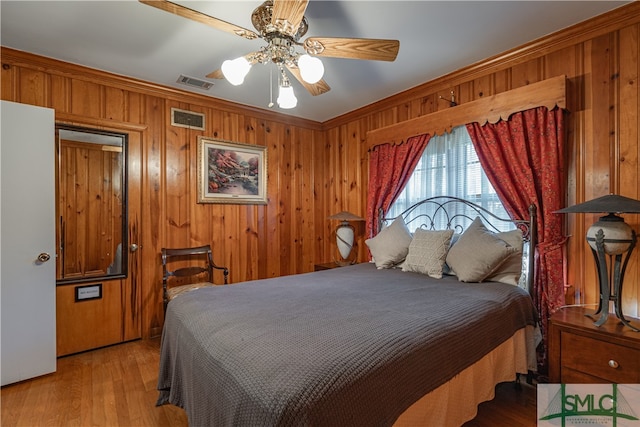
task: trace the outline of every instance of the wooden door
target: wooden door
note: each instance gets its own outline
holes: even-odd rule
[[[141,338],[141,320],[142,304],[140,280],[138,244],[140,240],[139,230],[140,194],[140,154],[141,132],[136,128],[131,128],[122,123],[119,128],[108,130],[126,133],[128,137],[126,146],[127,156],[127,167],[126,182],[122,183],[127,189],[126,205],[127,211],[125,228],[127,235],[126,245],[120,249],[126,251],[128,264],[126,276],[116,278],[106,277],[75,283],[59,283],[57,287],[57,322],[58,326],[57,355],[62,356]],[[88,242],[83,253],[86,258],[82,265],[85,270],[78,269],[77,273],[104,272],[109,262],[100,260],[100,256],[92,256],[92,252],[103,253],[108,249],[96,247],[96,251],[87,251],[90,242],[83,238],[76,236],[75,241]],[[79,161],[86,157],[86,162],[99,157],[101,164],[110,164],[108,153],[94,156],[86,154],[71,154],[74,145],[65,143],[66,155]],[[78,301],[77,296],[83,287],[99,286],[101,297]],[[77,149],[84,152],[87,148],[76,144]],[[100,198],[109,198],[102,191]],[[73,182],[67,182],[67,186],[73,186]],[[92,228],[86,225],[80,228],[86,229]],[[67,273],[72,266],[66,265]],[[74,180],[65,178],[58,181]]]

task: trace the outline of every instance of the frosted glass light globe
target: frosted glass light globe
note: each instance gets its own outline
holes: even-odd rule
[[[279,95],[277,99],[278,106],[283,109],[289,109],[294,108],[297,104],[297,99],[295,95],[291,86],[280,86],[279,91]]]
[[[243,57],[240,57],[233,60],[225,60],[222,65],[221,69],[224,76],[229,83],[236,86],[242,84],[251,67],[251,65],[247,59]]]
[[[324,72],[324,67],[322,61],[319,59],[306,54],[300,56],[298,60],[298,65],[302,79],[306,82],[311,84],[315,84],[322,79]]]

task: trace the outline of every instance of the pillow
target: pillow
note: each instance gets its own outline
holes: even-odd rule
[[[446,262],[443,266],[443,274],[446,275],[456,275]],[[460,236],[460,234],[458,233],[454,233],[451,239],[449,249],[456,243]]]
[[[497,237],[503,240],[511,246],[517,251],[508,256],[507,260],[494,271],[490,276],[485,279],[488,281],[492,281],[515,285],[519,284],[520,277],[522,273],[523,247],[522,230],[514,230],[506,232],[496,233]]]
[[[384,228],[374,237],[365,241],[371,253],[377,268],[379,269],[386,268],[390,268],[405,260],[412,237],[402,217],[397,217],[389,226]]]
[[[425,274],[431,277],[441,279],[443,274],[443,267],[449,248],[453,230],[433,231],[417,229],[409,246],[408,253],[402,268],[403,271],[410,271]]]
[[[467,282],[480,282],[484,280],[494,272],[500,265],[506,261],[509,255],[516,252],[516,248],[514,248],[485,227],[481,220],[478,216],[467,229],[463,233],[455,244],[450,249],[445,260],[449,266],[454,272],[460,281]]]

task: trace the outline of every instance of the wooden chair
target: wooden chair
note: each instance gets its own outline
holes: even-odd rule
[[[189,291],[207,286],[214,286],[213,277],[213,269],[222,270],[224,275],[224,284],[228,284],[228,276],[229,272],[227,268],[216,265],[213,261],[212,252],[210,245],[203,245],[203,246],[187,248],[161,248],[161,254],[163,273],[163,300],[165,312],[168,302],[180,295]],[[174,261],[179,267],[171,269],[171,266]],[[168,280],[173,277],[173,280]]]

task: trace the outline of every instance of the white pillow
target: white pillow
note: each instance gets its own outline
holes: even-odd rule
[[[443,266],[443,274],[446,275],[456,275],[446,262]],[[456,243],[459,238],[461,234],[459,233],[454,233],[451,238],[449,249]]]
[[[391,268],[405,260],[412,237],[402,217],[397,217],[389,226],[384,228],[374,237],[365,241],[372,255],[377,268],[379,269],[386,268]]]
[[[510,255],[518,251],[485,227],[481,220],[478,216],[463,233],[455,244],[450,249],[445,260],[461,282],[480,282],[486,279],[504,263]]]
[[[516,252],[509,255],[505,262],[498,267],[490,276],[486,278],[486,281],[492,281],[515,285],[519,284],[520,277],[522,273],[523,249],[523,245],[522,230],[512,230],[512,231],[496,233],[496,236],[516,249]]]
[[[410,271],[425,274],[431,277],[441,279],[443,274],[443,268],[454,230],[433,231],[417,229],[409,246],[408,253],[402,268],[403,271]]]

